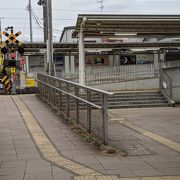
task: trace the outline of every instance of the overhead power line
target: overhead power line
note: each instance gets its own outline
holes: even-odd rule
[[[54,8],[51,10],[55,11],[59,11],[70,12],[84,12],[95,13],[99,13],[99,11],[97,10],[81,9],[62,9]],[[20,10],[23,11],[27,9],[19,8],[2,8],[1,6],[0,10],[2,11],[2,10],[6,11],[10,10],[8,11],[18,11]],[[33,9],[37,11],[42,11],[42,9],[36,8]],[[113,12],[111,11],[105,11],[108,12]]]
[[[19,20],[17,19],[22,20],[29,19],[29,18],[15,17],[5,17],[2,19],[7,19],[5,20],[11,19],[9,20],[14,19],[16,19]],[[77,20],[74,18],[53,18],[53,20],[58,20],[56,21],[61,20]]]
[[[42,31],[44,31],[43,22],[42,23],[39,17],[38,17],[33,8],[32,7],[32,11],[33,19],[37,28],[38,29]],[[53,33],[61,33],[62,31],[58,29],[54,29],[53,27]]]
[[[43,31],[44,27],[43,29],[42,23],[42,21],[41,23],[38,17],[35,13],[33,9],[32,10],[33,19],[35,23],[37,28]]]

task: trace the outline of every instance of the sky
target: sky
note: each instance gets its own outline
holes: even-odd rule
[[[62,31],[65,26],[75,26],[78,14],[124,14],[176,14],[180,15],[180,0],[104,0],[103,5],[104,7],[101,13],[100,3],[97,2],[100,0],[52,0],[53,27],[53,41],[58,43]],[[29,13],[26,9],[29,2],[29,0],[10,0],[6,1],[4,0],[0,0],[0,15],[2,30],[8,26],[14,26],[14,33],[21,31],[23,34],[16,38],[24,42],[30,42],[29,23]],[[33,42],[43,42],[43,31],[39,26],[42,26],[43,21],[42,16],[43,14],[42,7],[37,4],[38,0],[31,0],[32,7],[33,13]],[[7,38],[3,37],[3,41]],[[39,25],[37,23],[38,20]]]

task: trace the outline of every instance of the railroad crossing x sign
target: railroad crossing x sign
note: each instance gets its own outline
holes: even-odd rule
[[[20,46],[22,43],[18,40],[15,38],[17,37],[22,34],[21,33],[19,30],[16,34],[12,33],[10,34],[5,31],[3,31],[3,34],[7,37],[9,38],[5,41],[6,44],[11,43],[16,43]]]

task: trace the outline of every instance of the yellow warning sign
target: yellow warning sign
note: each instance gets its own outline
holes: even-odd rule
[[[34,87],[35,85],[35,80],[31,78],[27,78],[26,81],[26,87]]]
[[[16,71],[16,68],[10,68],[11,75],[12,73],[13,75]]]

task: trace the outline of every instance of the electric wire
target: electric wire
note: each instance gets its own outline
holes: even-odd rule
[[[44,31],[43,23],[41,21],[33,9],[32,7],[32,10],[33,20],[36,26],[36,28],[40,30],[40,31]],[[61,34],[62,32],[62,31],[57,29],[53,29],[53,33],[57,34]]]
[[[62,9],[54,8],[51,10],[55,11],[59,11],[72,12],[100,12],[98,11],[93,10],[81,9]],[[24,10],[26,9],[20,8],[2,8],[1,6],[0,10],[8,10],[13,11],[11,10],[15,11]],[[34,10],[41,11],[42,11],[42,9],[37,8]]]
[[[33,9],[32,10],[32,14],[35,21],[35,24],[38,26],[36,27],[40,27],[38,28],[42,30],[44,29],[42,25],[40,24],[42,24],[39,19],[35,13]]]
[[[3,17],[3,19],[8,20],[19,20],[17,19],[21,20],[25,20],[30,18],[15,17]],[[71,18],[54,18],[51,20],[66,20],[64,21],[69,20],[77,20],[74,18],[75,19]]]

